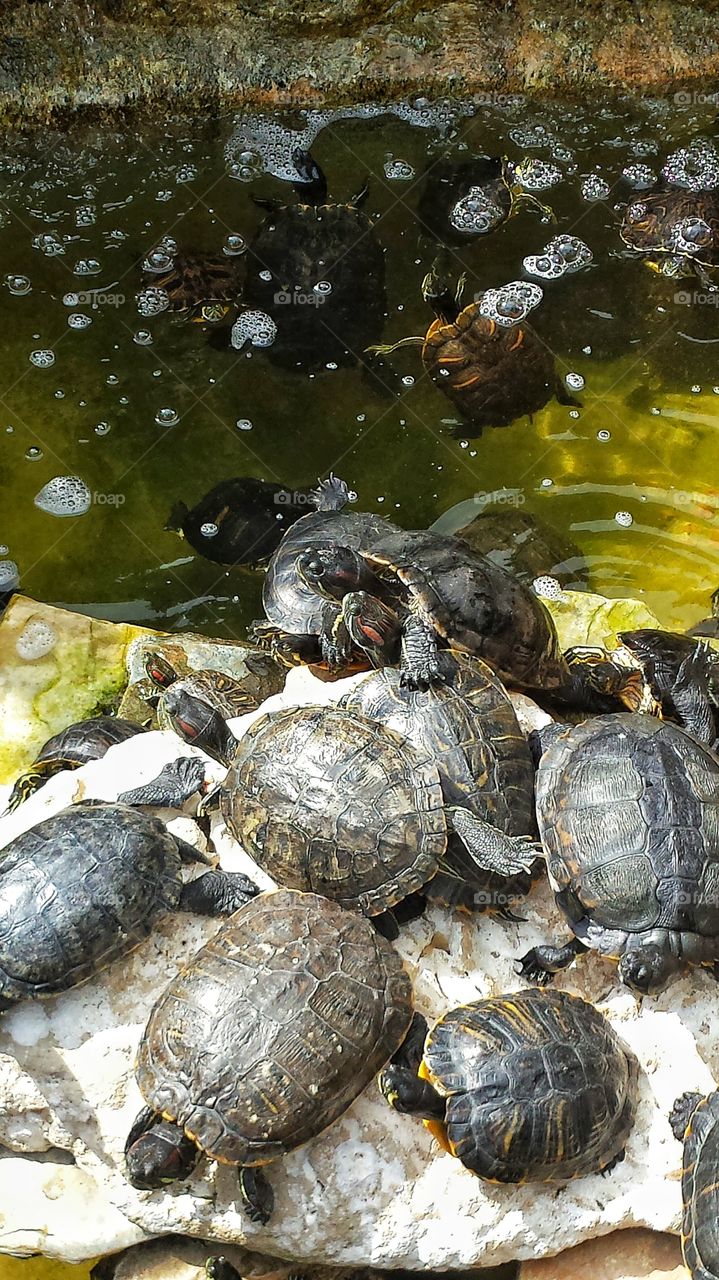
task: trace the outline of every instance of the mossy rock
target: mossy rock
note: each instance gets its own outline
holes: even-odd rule
[[[542,599],[553,618],[562,650],[575,646],[593,645],[610,648],[617,647],[617,632],[644,628],[662,628],[656,617],[642,602],[629,598],[610,599],[588,592],[563,591],[558,599]]]

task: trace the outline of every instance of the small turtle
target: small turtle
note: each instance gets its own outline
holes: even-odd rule
[[[619,960],[620,979],[641,995],[657,992],[682,965],[715,965],[719,955],[719,760],[680,728],[649,716],[625,714],[597,716],[563,733],[541,759],[536,780],[536,808],[540,833],[546,852],[549,881],[576,938],[565,945],[533,947],[519,962],[521,975],[543,984],[589,948]]]
[[[150,254],[143,265],[143,289],[138,295],[138,308],[141,315],[152,315],[163,310],[178,314],[180,318],[199,323],[218,323],[237,307],[241,296],[244,267],[241,258],[219,254],[172,254],[160,248]]]
[[[202,857],[192,846],[170,834],[158,819],[125,805],[88,801],[65,809],[18,836],[5,847],[0,864],[0,1010],[24,999],[50,996],[83,983],[114,960],[132,951],[150,934],[157,919],[177,909],[209,915],[231,914],[258,890],[244,875],[212,870],[183,886],[181,875],[182,861],[196,861]]]
[[[267,354],[270,361],[287,368],[301,367],[311,371],[355,363],[373,333],[381,330],[386,310],[384,286],[384,256],[372,223],[361,207],[369,191],[366,186],[347,203],[327,203],[327,181],[312,155],[296,148],[292,157],[298,176],[298,203],[286,205],[277,201],[255,200],[268,214],[249,246],[245,297],[248,304],[268,314],[277,325],[277,335]]]
[[[180,500],[173,506],[165,528],[181,534],[201,556],[218,564],[256,566],[266,561],[276,548],[290,525],[308,512],[310,490],[289,490],[279,484],[262,481],[252,477],[235,477],[218,484],[190,509]]]
[[[72,724],[46,741],[32,765],[15,782],[8,804],[8,812],[12,812],[25,800],[34,793],[53,775],[65,769],[76,769],[89,762],[103,757],[109,748],[144,731],[143,726],[122,718],[107,716],[96,716]]]
[[[471,910],[486,906],[485,898],[446,857],[448,838],[453,831],[462,850],[462,858],[482,871],[507,878],[528,872],[540,847],[527,835],[508,835],[477,816],[464,804],[446,804],[437,760],[383,724],[342,708],[306,706],[268,713],[255,720],[241,739],[221,794],[222,814],[232,835],[278,885],[321,894],[378,917],[415,892]]]
[[[719,726],[717,720],[717,704],[719,700],[719,654],[706,643],[682,634],[647,628],[617,633],[619,640],[637,659],[663,714],[674,718],[678,724],[704,745],[711,748],[715,747]]]
[[[419,221],[432,238],[442,244],[466,244],[471,238],[489,233],[524,208],[538,212],[544,220],[555,220],[552,210],[523,188],[518,180],[522,172],[522,161],[517,167],[505,157],[480,156],[458,162],[448,157],[442,157],[430,163],[417,208]]]
[[[427,1035],[427,1024],[417,1014],[405,1043],[380,1075],[380,1089],[394,1110],[420,1116],[441,1145],[478,1176],[494,1183],[565,1182],[573,1177],[608,1171],[624,1158],[624,1149],[633,1125],[638,1101],[638,1064],[602,1014],[590,1004],[563,991],[527,990],[461,1005],[443,1016]]]
[[[651,269],[672,279],[695,275],[707,287],[712,287],[715,270],[719,263],[719,171],[701,178],[701,166],[696,170],[697,180],[686,181],[687,177],[669,162],[654,189],[636,196],[626,208],[620,230],[621,238],[627,246],[638,254]],[[712,185],[701,185],[705,180]]]
[[[423,762],[434,762],[438,770],[445,804],[452,810],[460,806],[508,837],[535,838],[534,795],[534,768],[528,746],[505,688],[485,664],[464,654],[444,651],[438,657],[443,683],[426,692],[413,692],[403,687],[399,670],[391,667],[365,676],[338,704],[346,710],[380,722],[409,741]],[[529,891],[532,879],[528,871],[511,878],[481,871],[454,830],[449,833],[445,859],[466,882],[476,887],[475,900],[512,919],[511,904]]]
[[[398,1049],[412,1022],[411,983],[398,954],[361,915],[317,895],[282,890],[260,896],[243,908],[180,971],[154,1005],[141,1041],[136,1069],[138,1085],[148,1105],[137,1117],[126,1142],[126,1168],[132,1184],[147,1190],[189,1175],[201,1153],[224,1164],[238,1165],[241,1194],[250,1220],[267,1223],[274,1207],[273,1191],[261,1168],[317,1136],[342,1115]]]
[[[368,351],[383,357],[406,345],[420,345],[423,364],[433,382],[452,402],[466,422],[458,431],[464,436],[479,435],[484,427],[506,427],[519,417],[537,412],[555,396],[563,404],[578,405],[556,372],[553,353],[525,321],[531,307],[542,295],[540,287],[520,282],[484,294],[464,308],[460,305],[466,277],[461,277],[454,295],[433,271],[425,276],[421,292],[434,311],[436,317],[424,336],[404,338],[394,344],[371,346]]]
[[[144,665],[154,691],[148,700],[156,702],[159,728],[172,730],[185,741],[194,744],[222,763],[227,763],[234,753],[235,739],[227,725],[227,720],[257,709],[261,702],[240,682],[220,671],[211,669],[191,670],[182,677],[160,652],[150,650],[145,654]]]
[[[677,1140],[683,1142],[682,1183],[683,1214],[681,1235],[683,1260],[692,1280],[716,1280],[719,1272],[719,1091],[706,1096],[688,1091],[677,1099],[670,1115],[670,1125]]]

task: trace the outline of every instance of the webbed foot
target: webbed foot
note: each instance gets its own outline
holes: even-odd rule
[[[274,1193],[270,1183],[260,1168],[254,1166],[240,1168],[238,1176],[241,1197],[246,1212],[251,1221],[264,1225],[269,1221],[274,1209]]]
[[[188,799],[201,790],[205,780],[205,766],[202,760],[197,757],[182,757],[166,764],[157,776],[146,783],[122,793],[118,797],[118,802],[130,805],[144,805],[180,809]]]
[[[579,954],[588,950],[577,938],[561,947],[543,946],[530,949],[516,964],[515,969],[520,976],[536,983],[541,986],[548,985],[556,973],[569,966]]]

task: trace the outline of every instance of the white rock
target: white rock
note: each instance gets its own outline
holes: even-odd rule
[[[676,1232],[680,1215],[680,1149],[665,1118],[675,1097],[688,1088],[708,1089],[719,1074],[719,1044],[713,1032],[716,985],[711,977],[696,970],[641,1006],[617,981],[616,967],[592,955],[561,977],[558,984],[595,1002],[632,1047],[643,1066],[640,1110],[625,1161],[608,1176],[577,1179],[561,1193],[538,1185],[499,1187],[483,1184],[437,1146],[419,1121],[392,1113],[372,1086],[333,1128],[270,1169],[278,1207],[268,1227],[254,1226],[240,1209],[235,1171],[204,1162],[187,1182],[151,1193],[135,1191],[123,1176],[122,1152],[128,1129],[142,1102],[132,1074],[135,1052],[150,1005],[179,966],[217,928],[213,922],[179,913],[162,921],[139,949],[82,987],[45,1002],[26,1002],[0,1020],[0,1142],[23,1157],[0,1160],[1,1247],[77,1260],[170,1232],[234,1243],[300,1260],[377,1266],[444,1269],[552,1254],[587,1238],[633,1224]],[[567,934],[545,884],[533,892],[525,907],[526,924],[463,916],[435,907],[403,930],[398,945],[414,982],[417,1007],[430,1018],[463,1001],[520,988],[513,961],[533,944]],[[110,798],[157,772],[168,759],[191,751],[171,734],[152,733],[112,748],[102,761],[53,779],[14,814],[0,821],[0,847],[21,829],[82,794]],[[265,706],[337,701],[348,682],[323,683],[299,669]],[[216,825],[221,866],[254,866]],[[526,726],[545,720],[537,708],[528,719],[527,699],[521,700]],[[238,735],[256,717],[255,713],[232,723]],[[74,1165],[53,1159],[58,1148],[73,1155]]]

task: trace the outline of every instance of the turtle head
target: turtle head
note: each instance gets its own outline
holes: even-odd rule
[[[299,556],[296,563],[297,573],[304,584],[314,591],[328,599],[335,601],[340,600],[350,591],[361,589],[373,576],[360,556],[349,547],[338,545],[327,547],[310,547]]]
[[[141,1132],[135,1137],[132,1130],[125,1152],[127,1176],[132,1185],[141,1190],[153,1190],[173,1181],[187,1178],[197,1162],[199,1155],[198,1149],[194,1142],[187,1138],[181,1128],[173,1122],[162,1120]]]
[[[401,636],[401,623],[396,613],[381,601],[365,591],[352,591],[345,596],[342,603],[342,618],[353,643],[369,656],[374,665],[379,666],[391,661]]]
[[[181,687],[166,691],[164,698],[164,709],[174,730],[183,741],[197,746],[222,764],[228,765],[236,753],[237,742],[220,711],[210,703]]]
[[[5,813],[11,813],[40,788],[46,780],[47,774],[39,765],[29,771],[24,773],[16,780],[9,798]]]
[[[178,678],[178,674],[168,661],[158,651],[148,651],[144,659],[144,665],[147,676],[157,688],[166,689]]]
[[[619,973],[622,981],[638,995],[654,994],[663,989],[672,973],[677,969],[677,963],[673,956],[658,946],[647,945],[630,949],[623,954],[619,963]]]

